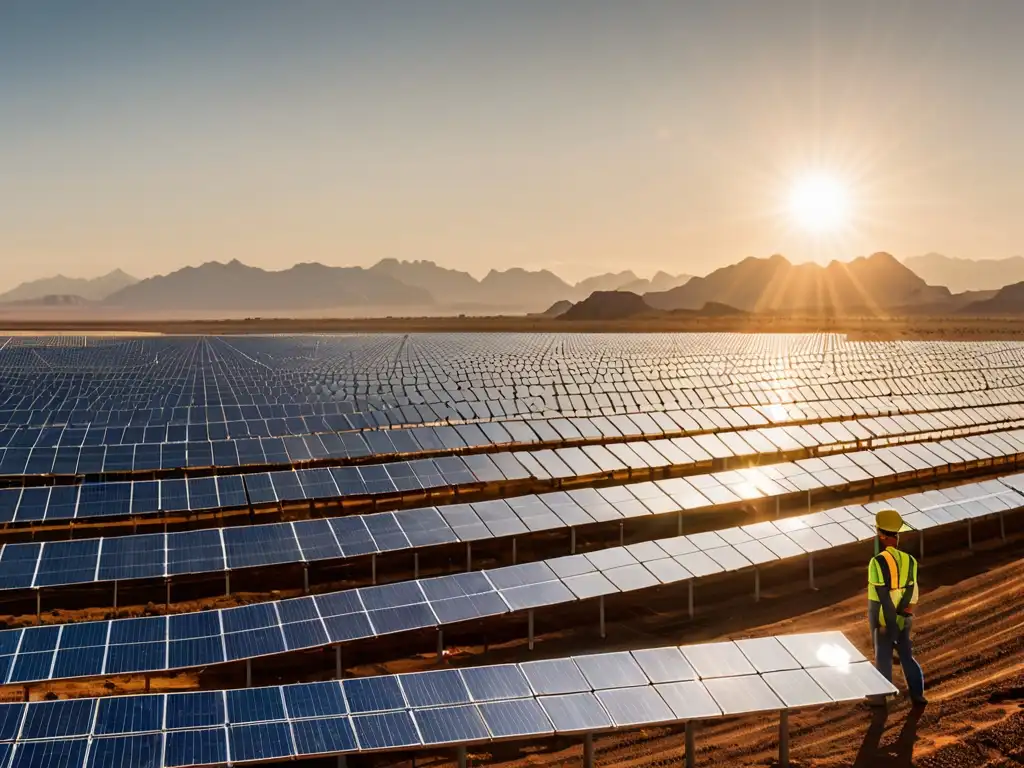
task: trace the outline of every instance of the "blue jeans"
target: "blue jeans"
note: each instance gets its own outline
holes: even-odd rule
[[[907,618],[904,628],[900,630],[895,643],[888,643],[884,628],[874,629],[875,663],[876,668],[887,680],[892,681],[893,659],[894,648],[898,654],[901,667],[908,686],[909,691],[912,696],[923,696],[924,690],[924,679],[921,667],[914,657],[911,638],[912,620]]]

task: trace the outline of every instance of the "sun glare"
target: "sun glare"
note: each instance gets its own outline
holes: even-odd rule
[[[789,203],[790,213],[795,223],[803,229],[816,233],[825,233],[832,232],[846,225],[849,213],[849,203],[847,189],[838,179],[824,174],[817,174],[804,177],[798,180],[791,189]]]

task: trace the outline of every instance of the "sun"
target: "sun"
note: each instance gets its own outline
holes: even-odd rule
[[[849,197],[847,188],[838,178],[825,174],[812,174],[801,178],[792,186],[789,198],[789,210],[795,224],[809,232],[823,234],[836,231],[848,224],[849,212]]]

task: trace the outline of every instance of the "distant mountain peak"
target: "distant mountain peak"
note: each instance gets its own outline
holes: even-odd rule
[[[0,296],[0,303],[31,302],[47,299],[53,301],[52,297],[77,297],[86,302],[101,301],[121,289],[139,281],[119,268],[97,278],[70,278],[62,274],[23,283]]]
[[[781,255],[776,254],[766,259],[747,258],[737,264],[722,268],[702,278],[695,278],[670,291],[647,293],[644,298],[654,308],[698,310],[710,301],[750,312],[868,312],[875,313],[883,309],[928,304],[939,304],[949,299],[950,293],[946,288],[931,286],[888,254],[881,252],[847,262],[832,261],[825,267],[812,263],[794,265]]]
[[[949,257],[934,251],[926,254],[905,259],[903,263],[930,284],[947,286],[954,292],[996,290],[1008,285],[1024,281],[1024,257],[1018,255],[1007,258],[977,260]]]

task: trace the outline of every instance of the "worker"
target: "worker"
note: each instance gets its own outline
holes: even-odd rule
[[[874,643],[876,669],[888,680],[892,682],[893,652],[897,651],[912,702],[919,707],[927,704],[924,692],[924,682],[922,669],[914,657],[911,637],[914,607],[918,601],[918,564],[914,557],[898,549],[899,535],[905,524],[896,509],[883,509],[876,514],[876,526],[880,552],[869,562],[868,575],[869,619]],[[885,696],[868,699],[873,706],[885,706]]]

